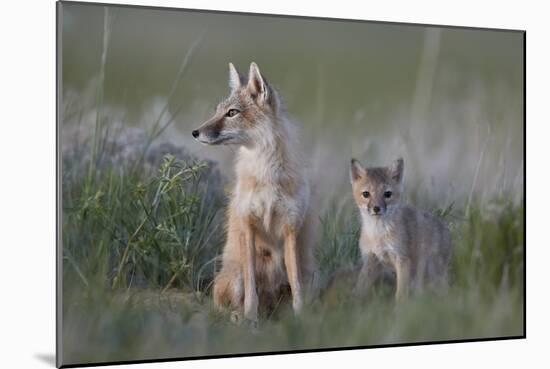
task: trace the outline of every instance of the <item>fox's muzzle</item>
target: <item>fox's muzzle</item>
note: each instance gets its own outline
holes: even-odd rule
[[[386,205],[382,203],[381,203],[379,204],[378,204],[371,206],[368,207],[369,213],[374,216],[381,216],[385,214],[386,212]]]
[[[223,127],[223,119],[211,119],[202,124],[200,127],[192,131],[192,136],[198,141],[202,143],[212,145],[219,144],[229,139],[222,134]]]

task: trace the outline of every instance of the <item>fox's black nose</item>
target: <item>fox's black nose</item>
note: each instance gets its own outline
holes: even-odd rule
[[[200,132],[197,130],[193,130],[192,132],[192,136],[195,138],[197,138],[199,136]]]
[[[380,207],[378,206],[374,206],[373,209],[374,213],[377,214],[380,212]]]

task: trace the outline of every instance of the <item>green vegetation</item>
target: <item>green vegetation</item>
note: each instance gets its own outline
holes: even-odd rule
[[[231,324],[226,317],[213,309],[209,295],[216,262],[223,243],[223,190],[219,181],[209,181],[215,174],[206,162],[192,160],[185,162],[166,154],[156,170],[149,172],[130,161],[127,172],[114,167],[104,168],[89,178],[86,170],[78,170],[73,157],[64,157],[68,163],[63,182],[63,311],[64,361],[70,363],[173,357],[363,345],[521,335],[523,330],[523,209],[504,200],[496,201],[486,209],[472,208],[466,217],[458,217],[459,211],[438,211],[450,221],[454,233],[455,251],[452,268],[452,286],[448,294],[418,296],[401,306],[395,306],[390,293],[382,291],[369,301],[358,301],[351,296],[349,286],[327,292],[299,318],[295,318],[288,306],[281,307],[276,317],[263,321],[258,332]],[[318,254],[319,265],[324,278],[357,262],[358,222],[353,204],[348,204],[328,206],[322,217],[322,238]],[[81,177],[70,174],[74,172],[85,173]]]

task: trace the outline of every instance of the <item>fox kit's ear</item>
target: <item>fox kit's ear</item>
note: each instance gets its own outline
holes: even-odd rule
[[[393,180],[394,180],[398,183],[401,183],[403,179],[404,166],[404,162],[402,158],[399,158],[394,161],[390,167],[390,174]]]
[[[233,91],[241,87],[244,82],[243,78],[232,63],[229,63],[229,86],[231,89]]]
[[[266,79],[262,76],[258,67],[256,63],[252,62],[250,66],[248,83],[247,87],[250,93],[253,97],[258,98],[263,102],[268,102],[271,97],[271,90],[268,84]]]
[[[351,158],[350,175],[350,179],[352,183],[366,176],[366,172],[365,170],[359,162],[359,161],[353,158],[352,160]]]

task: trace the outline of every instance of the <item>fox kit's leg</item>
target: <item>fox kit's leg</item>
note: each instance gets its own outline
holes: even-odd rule
[[[255,232],[248,219],[244,223],[240,237],[240,250],[242,267],[242,271],[244,283],[244,317],[253,321],[258,321],[258,298],[256,286],[255,269]]]
[[[416,293],[422,293],[424,289],[424,286],[426,278],[430,278],[429,267],[429,260],[427,260],[427,257],[423,256],[417,262],[415,269],[416,271],[414,276],[411,281],[411,286],[412,290]]]
[[[284,258],[288,279],[291,289],[293,301],[293,308],[295,313],[299,313],[302,307],[302,302],[301,279],[298,261],[298,255],[296,245],[296,232],[294,226],[287,226],[285,230],[284,245]]]
[[[359,273],[357,281],[354,290],[355,294],[362,297],[366,296],[370,288],[380,275],[381,267],[379,262],[375,254],[369,252],[363,256],[363,264]]]
[[[436,255],[429,262],[426,267],[426,282],[429,287],[436,290],[445,290],[448,286],[448,261],[444,259],[441,255]]]
[[[408,296],[410,282],[411,276],[411,261],[406,257],[397,257],[394,262],[394,265],[396,273],[396,291],[395,296],[397,301],[401,301]]]

